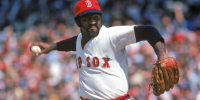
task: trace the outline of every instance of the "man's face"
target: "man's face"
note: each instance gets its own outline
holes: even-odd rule
[[[101,20],[101,15],[96,13],[90,13],[92,14],[87,14],[83,16],[81,16],[79,22],[80,20],[80,27],[82,34],[88,37],[88,38],[92,38],[98,35],[100,29],[102,25]]]

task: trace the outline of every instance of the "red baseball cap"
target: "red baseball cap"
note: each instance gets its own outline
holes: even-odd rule
[[[89,13],[98,13],[102,14],[102,12],[98,3],[97,0],[79,0],[76,4],[74,10],[75,17],[80,16],[82,16]]]

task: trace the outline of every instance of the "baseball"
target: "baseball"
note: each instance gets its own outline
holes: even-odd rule
[[[39,46],[32,46],[31,49],[32,52],[35,53],[41,52],[41,50]]]

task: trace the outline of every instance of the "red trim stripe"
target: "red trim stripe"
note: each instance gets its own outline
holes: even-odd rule
[[[130,97],[128,93],[122,96],[111,99],[107,99],[110,100],[126,100],[130,99]],[[84,98],[81,96],[80,95],[81,100],[90,100],[88,98]]]
[[[90,99],[84,98],[81,96],[80,95],[81,100],[88,100]]]
[[[111,100],[128,100],[130,97],[128,93],[124,95],[113,99],[108,99]]]

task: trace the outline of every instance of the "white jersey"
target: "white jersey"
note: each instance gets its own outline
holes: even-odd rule
[[[91,99],[95,100],[100,99],[106,99],[115,98],[123,95],[127,93],[128,91],[128,63],[125,48],[126,45],[131,44],[136,42],[134,28],[134,26],[117,26],[108,28],[104,26],[102,26],[99,32],[98,36],[95,37],[88,41],[85,45],[83,49],[82,50],[81,44],[82,34],[80,33],[77,38],[76,45],[76,53],[77,65],[79,73],[80,88],[79,86],[79,88],[80,96]]]

